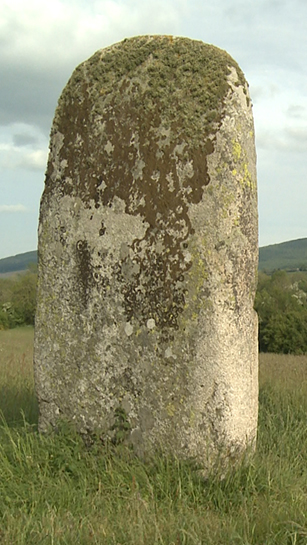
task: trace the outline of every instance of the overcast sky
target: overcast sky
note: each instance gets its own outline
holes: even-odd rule
[[[74,68],[97,50],[129,37],[142,34],[168,34],[184,36],[210,43],[226,50],[239,64],[249,82],[255,121],[257,154],[260,246],[307,237],[307,0],[51,0],[2,0],[0,7],[0,258],[36,249],[39,202],[43,189],[50,128],[58,98]]]

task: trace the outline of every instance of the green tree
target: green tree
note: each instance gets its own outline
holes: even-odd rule
[[[26,324],[27,325],[34,325],[36,305],[36,293],[37,275],[33,273],[29,272],[19,276],[13,287],[12,294],[12,304],[14,311],[16,325]]]
[[[276,271],[271,277],[263,274],[259,275],[259,280],[257,292],[255,300],[255,308],[258,312],[259,324],[259,347],[261,351],[270,352],[300,354],[307,353],[307,306],[305,293],[301,288],[306,286],[306,279],[301,277],[295,277],[286,273],[285,271]]]

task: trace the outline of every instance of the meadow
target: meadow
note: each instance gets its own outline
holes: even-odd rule
[[[307,356],[260,354],[259,428],[257,450],[248,462],[243,460],[236,469],[232,468],[221,480],[217,470],[206,479],[202,478],[196,468],[190,463],[159,456],[146,465],[136,458],[128,448],[121,446],[105,446],[97,439],[90,447],[67,425],[63,424],[57,434],[39,435],[37,431],[37,404],[34,391],[32,358],[33,346],[33,327],[24,327],[0,332],[0,543],[4,545],[86,545],[90,544],[137,545],[307,545]]]

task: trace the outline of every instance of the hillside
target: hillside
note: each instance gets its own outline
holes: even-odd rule
[[[1,259],[0,260],[0,275],[6,274],[8,273],[19,272],[23,271],[27,269],[30,263],[37,263],[37,250],[32,251]]]
[[[259,270],[270,272],[278,269],[289,270],[307,270],[307,238],[304,238],[263,247],[259,249]]]
[[[307,270],[307,238],[295,240],[267,246],[259,248],[259,270],[269,272],[279,269],[288,270]],[[37,251],[32,251],[1,259],[0,260],[0,275],[15,272],[19,272],[27,269],[30,263],[37,263]]]

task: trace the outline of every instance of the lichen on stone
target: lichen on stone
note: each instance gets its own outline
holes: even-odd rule
[[[64,414],[76,422],[83,433],[100,427],[103,435],[117,441],[115,426],[140,454],[162,443],[182,456],[202,458],[208,441],[215,444],[218,428],[221,441],[246,443],[248,437],[254,437],[255,407],[255,371],[253,302],[257,253],[257,198],[253,123],[247,84],[240,68],[226,52],[198,41],[166,36],[144,36],[129,39],[97,52],[75,70],[60,98],[51,132],[50,152],[40,213],[39,244],[40,259],[36,337],[36,371],[41,409],[40,428],[48,422],[54,425],[59,415]],[[217,406],[216,374],[223,376],[223,401]],[[232,426],[232,420],[239,422],[237,405],[243,407],[245,423]],[[244,364],[251,356],[253,363],[252,381]],[[212,424],[216,410],[220,411],[218,424]],[[252,395],[241,395],[244,389]]]
[[[184,259],[184,244],[192,230],[188,214],[189,203],[201,202],[204,187],[209,183],[206,157],[214,150],[215,136],[224,114],[224,100],[230,89],[227,78],[231,68],[237,70],[238,84],[246,85],[242,72],[230,56],[216,47],[182,38],[156,37],[149,36],[130,39],[98,52],[76,69],[61,97],[53,128],[65,136],[59,161],[63,166],[63,175],[59,181],[61,194],[79,196],[84,204],[94,200],[98,209],[101,205],[111,207],[115,197],[123,200],[127,214],[140,214],[148,224],[144,239],[134,241],[132,246],[132,261],[140,270],[128,282],[120,272],[117,277],[122,279],[127,322],[134,316],[145,324],[148,319],[155,319],[157,327],[163,329],[179,327],[177,317],[184,305],[184,288],[179,283],[191,265]],[[78,253],[82,271],[91,266],[84,253]],[[45,191],[45,197],[53,180],[49,163]],[[122,272],[131,260],[128,256],[121,264]],[[162,251],[155,248],[158,233]],[[86,272],[80,282],[86,289]],[[99,232],[102,236],[105,231],[104,225]],[[140,283],[143,287],[142,291],[136,289]]]

